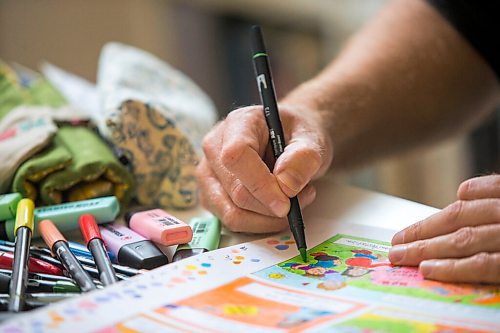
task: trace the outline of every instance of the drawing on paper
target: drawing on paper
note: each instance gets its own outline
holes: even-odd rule
[[[347,287],[354,287],[372,291],[408,296],[431,300],[489,307],[500,308],[500,287],[480,285],[443,283],[424,279],[416,267],[402,267],[390,265],[387,255],[390,247],[388,243],[344,235],[336,235],[308,251],[309,263],[303,263],[299,255],[282,263],[265,269],[254,274],[262,278],[281,284],[301,289],[320,291],[328,293]]]

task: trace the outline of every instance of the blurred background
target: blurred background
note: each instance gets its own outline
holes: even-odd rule
[[[147,50],[190,76],[214,101],[222,118],[235,107],[259,102],[253,76],[248,37],[249,26],[256,23],[262,25],[268,46],[278,95],[283,96],[301,82],[310,78],[334,58],[348,38],[385,4],[384,0],[351,1],[347,0],[181,0],[109,0],[105,1],[3,0],[0,4],[0,59],[9,62],[16,62],[35,69],[45,60],[94,82],[101,48],[107,41],[119,41]],[[499,112],[495,112],[480,128],[468,135],[454,138],[425,149],[384,160],[348,174],[329,174],[340,181],[439,207],[443,207],[453,201],[459,184],[468,177],[500,171]]]

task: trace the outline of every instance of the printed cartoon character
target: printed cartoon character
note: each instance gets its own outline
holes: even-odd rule
[[[326,281],[318,284],[317,287],[318,289],[322,289],[328,291],[332,291],[340,289],[346,286],[345,280],[344,282],[332,281]]]
[[[318,252],[310,254],[317,262],[318,263],[312,264],[317,267],[332,268],[338,266],[342,264],[342,262],[339,257],[327,254],[328,253],[322,252]]]
[[[315,264],[292,263],[291,263],[289,263],[282,266],[288,268],[295,270],[302,270],[306,273],[304,274],[315,277],[322,277],[326,274],[334,273],[338,273],[336,271],[327,269],[323,267],[319,266],[315,266]]]
[[[360,267],[371,268],[379,266],[391,266],[390,262],[388,261],[387,257],[383,256],[379,254],[374,254],[370,251],[366,250],[351,250],[354,254],[352,258],[345,260],[346,265],[353,267]]]
[[[334,273],[326,275],[322,282],[317,285],[317,288],[329,291],[336,290],[340,289],[346,286],[346,279],[344,276],[337,272]]]
[[[323,252],[317,252],[310,255],[318,262],[306,264],[302,263],[288,263],[282,266],[285,268],[288,268],[296,270],[302,270],[306,273],[304,274],[315,277],[322,277],[328,274],[338,273],[331,268],[333,268],[341,264],[341,261],[339,257],[329,255]]]
[[[369,269],[365,267],[355,267],[357,266],[352,267],[350,266],[343,272],[342,273],[343,276],[345,276],[353,278],[358,278],[363,276],[373,271],[372,269]]]

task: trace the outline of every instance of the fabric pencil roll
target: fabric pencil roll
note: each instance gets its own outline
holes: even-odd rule
[[[96,133],[85,127],[62,126],[57,132],[50,145],[39,153],[33,156],[21,165],[15,175],[12,187],[14,192],[19,192],[25,197],[37,200],[46,205],[58,204],[62,202],[84,200],[99,197],[112,195],[116,196],[121,203],[126,203],[130,200],[134,187],[133,177],[123,165],[116,159],[111,150]]]

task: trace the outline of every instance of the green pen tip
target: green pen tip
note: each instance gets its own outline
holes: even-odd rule
[[[299,248],[299,251],[301,255],[303,261],[306,263],[308,262],[307,256],[307,252],[306,248]]]

